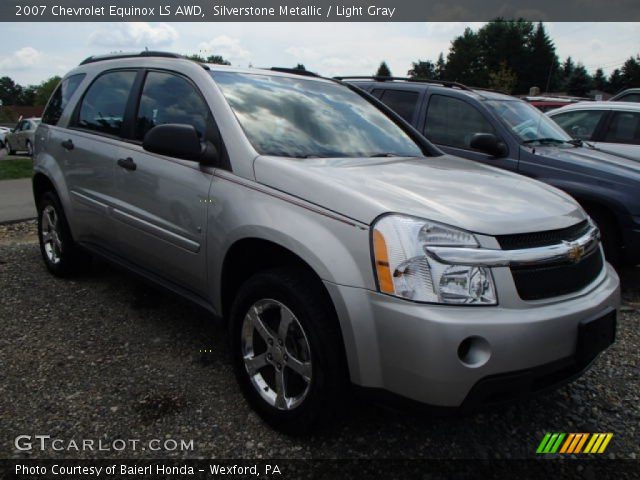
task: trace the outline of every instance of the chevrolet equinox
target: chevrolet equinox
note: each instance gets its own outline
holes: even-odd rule
[[[235,372],[246,401],[270,424],[286,432],[305,432],[341,408],[351,384],[369,392],[458,412],[548,388],[579,376],[614,339],[619,293],[619,278],[604,260],[597,227],[573,199],[557,189],[519,175],[445,154],[385,105],[357,88],[335,80],[278,69],[245,69],[201,64],[160,51],[89,58],[65,76],[50,100],[36,135],[33,189],[38,211],[38,230],[42,256],[50,273],[64,277],[86,265],[91,255],[100,255],[201,305],[227,322]]]

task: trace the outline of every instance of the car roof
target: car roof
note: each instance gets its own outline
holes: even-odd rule
[[[123,52],[89,57],[82,61],[78,67],[67,73],[67,77],[77,73],[83,73],[94,69],[103,70],[110,69],[116,66],[137,67],[139,63],[152,60],[154,65],[160,65],[164,63],[171,65],[187,63],[201,65],[205,70],[214,72],[218,71],[247,74],[258,74],[287,77],[300,79],[302,77],[309,80],[334,83],[334,80],[320,76],[312,72],[287,68],[272,67],[268,68],[245,68],[195,61],[185,56],[169,52],[141,51],[143,52]]]
[[[349,77],[341,77],[345,81],[356,85],[377,86],[383,86],[387,88],[398,90],[407,89],[421,91],[419,90],[433,89],[437,91],[454,91],[460,94],[469,96],[478,100],[502,100],[519,101],[520,99],[503,93],[491,90],[473,87],[467,87],[461,84],[454,82],[445,82],[441,84],[437,82],[413,80],[376,80],[375,78],[369,79],[349,79]]]
[[[640,104],[635,102],[626,102],[596,101],[582,102],[576,103],[559,108],[549,113],[550,117],[560,113],[569,111],[590,110],[604,110],[627,111],[640,112]]]

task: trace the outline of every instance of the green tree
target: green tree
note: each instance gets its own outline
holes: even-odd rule
[[[567,93],[574,96],[585,97],[592,88],[592,79],[585,68],[580,62],[574,68],[572,73],[567,82]]]
[[[304,65],[300,63],[298,63],[294,68],[295,70],[299,70],[306,71],[306,69]]]
[[[435,65],[435,79],[440,80],[444,80],[445,78],[446,66],[446,62],[443,55],[442,51],[439,55]]]
[[[516,74],[509,68],[506,61],[500,63],[500,67],[497,71],[489,73],[489,87],[507,94],[511,94],[518,82]]]
[[[523,86],[527,90],[532,86],[537,86],[543,91],[553,91],[557,89],[560,81],[560,67],[559,60],[556,54],[554,43],[548,35],[543,24],[539,21],[531,38],[530,45],[529,61],[526,70],[523,80]],[[529,85],[524,85],[525,80]]]
[[[3,105],[15,105],[20,103],[20,99],[22,92],[22,87],[14,82],[10,77],[5,76],[0,78],[0,99]]]
[[[617,93],[625,88],[625,83],[620,69],[614,69],[609,78],[608,85],[609,88],[608,93]]]
[[[224,65],[230,66],[231,64],[230,62],[219,55],[209,55],[206,59],[206,63]]]
[[[392,75],[390,70],[388,66],[384,60],[380,65],[375,75],[375,76],[380,77],[391,77]]]
[[[468,26],[462,35],[454,39],[451,44],[446,63],[445,76],[446,80],[456,81],[477,86],[486,86],[485,74],[486,70],[482,61],[480,48],[478,42],[478,36]]]
[[[602,68],[598,68],[595,73],[593,77],[593,89],[601,91],[608,91],[608,82]]]
[[[483,68],[479,76],[479,86],[489,85],[490,73],[500,71],[502,62],[506,62],[507,68],[514,73],[519,80],[514,90],[525,93],[531,85],[529,78],[531,74],[531,46],[534,34],[534,23],[522,20],[509,21],[500,18],[484,25],[477,33],[478,45]]]
[[[640,56],[630,57],[623,65],[621,69],[621,73],[624,84],[624,88],[637,87],[640,83]]]
[[[44,81],[36,87],[35,97],[34,102],[35,105],[42,106],[46,105],[53,92],[60,82],[62,78],[58,76],[54,76]]]
[[[18,104],[21,105],[31,106],[36,105],[36,97],[39,86],[31,85],[27,87],[23,87],[20,96],[18,100]]]
[[[412,68],[406,73],[410,78],[419,79],[435,79],[436,77],[435,65],[430,61],[425,61],[419,60],[416,62],[412,62]]]
[[[202,56],[199,52],[195,54],[185,55],[185,58],[201,63],[205,63],[225,65],[231,65],[230,62],[219,55],[210,55],[206,57]]]

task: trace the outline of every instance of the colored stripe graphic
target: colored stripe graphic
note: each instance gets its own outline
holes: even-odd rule
[[[613,436],[613,433],[570,433],[568,434],[556,432],[557,433],[550,432],[545,434],[536,451],[537,454],[553,454],[557,453],[564,454],[578,454],[582,453],[586,454],[603,453],[606,449]]]

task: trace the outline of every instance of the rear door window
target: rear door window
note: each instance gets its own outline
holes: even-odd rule
[[[640,112],[614,112],[605,135],[604,142],[634,144],[640,144]]]
[[[84,129],[114,136],[121,136],[127,102],[137,73],[137,71],[114,71],[103,74],[94,81],[85,94],[81,103],[78,116],[74,126]]]
[[[413,121],[413,115],[415,111],[419,96],[418,92],[399,90],[394,90],[390,89],[385,91],[380,98],[380,100],[397,113],[403,118],[409,122]]]
[[[426,118],[425,135],[428,139],[437,144],[467,149],[471,149],[470,142],[475,133],[488,133],[495,134],[495,130],[486,118],[474,107],[466,102],[456,98],[442,95],[432,95],[429,104]]]

